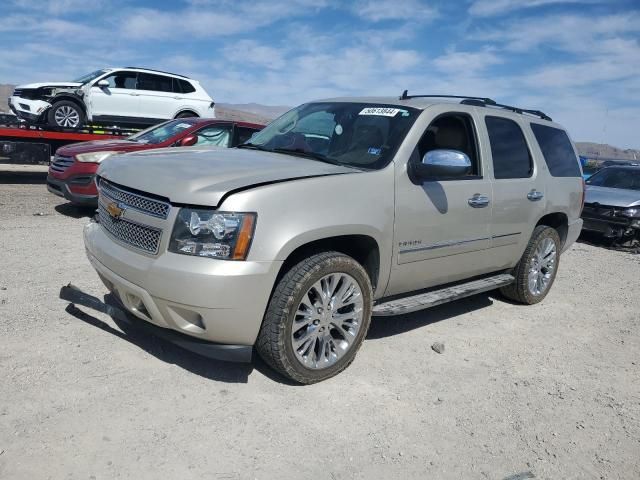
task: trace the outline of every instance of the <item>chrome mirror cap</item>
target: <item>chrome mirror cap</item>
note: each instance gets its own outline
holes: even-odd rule
[[[472,164],[470,158],[464,153],[456,150],[442,149],[428,151],[421,160],[424,165],[447,167],[458,169],[470,169]]]

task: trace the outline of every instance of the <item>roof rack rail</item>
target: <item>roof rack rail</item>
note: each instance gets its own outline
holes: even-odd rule
[[[188,79],[186,76],[169,72],[152,69],[143,67],[129,66],[125,67],[122,68],[135,69],[144,70],[152,72],[161,73],[183,78]]]
[[[465,96],[453,95],[408,95],[408,90],[404,90],[399,99],[404,100],[415,98],[447,98],[462,99],[461,104],[477,106],[502,108],[508,110],[521,114],[526,114],[536,116],[544,120],[552,121],[551,117],[550,117],[540,110],[524,109],[521,108],[498,103],[490,98],[484,97]]]

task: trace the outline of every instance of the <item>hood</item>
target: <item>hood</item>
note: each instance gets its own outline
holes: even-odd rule
[[[115,183],[168,198],[173,203],[179,203],[206,206],[218,206],[223,196],[230,191],[255,185],[299,178],[360,172],[356,169],[332,165],[313,160],[288,155],[244,149],[179,147],[113,156],[102,162],[97,174]]]
[[[58,88],[62,87],[75,88],[82,86],[82,84],[77,82],[48,82],[44,83],[35,83],[20,85],[14,88],[19,89],[35,89],[45,87],[58,87]]]
[[[117,140],[98,140],[75,143],[66,145],[58,149],[56,153],[65,156],[70,156],[82,153],[105,151],[127,151],[125,152],[148,149],[156,146],[119,139]]]
[[[612,206],[625,208],[626,207],[640,206],[640,191],[587,185],[586,190],[585,203],[598,203],[602,205]]]

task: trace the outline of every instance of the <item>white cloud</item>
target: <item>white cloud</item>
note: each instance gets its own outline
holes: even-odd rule
[[[601,47],[603,40],[614,38],[631,33],[640,32],[640,14],[636,12],[631,12],[627,14],[620,14],[599,16],[575,15],[556,15],[541,17],[534,17],[492,25],[490,30],[486,29],[472,32],[469,39],[477,41],[494,42],[495,46],[515,52],[528,52],[532,49],[542,45],[546,45],[555,49],[577,54],[588,54]]]
[[[409,20],[421,23],[432,20],[436,17],[438,12],[436,8],[427,4],[423,1],[417,0],[397,0],[393,1],[381,0],[362,0],[355,3],[352,8],[353,13],[362,18],[368,20],[375,22],[390,20]]]
[[[488,16],[501,15],[515,10],[538,7],[547,5],[558,4],[597,3],[603,0],[474,0],[469,9],[469,14],[476,16]]]
[[[434,66],[438,69],[449,74],[467,76],[472,73],[476,73],[485,70],[493,65],[499,64],[503,62],[503,58],[492,51],[486,50],[475,52],[464,52],[454,51],[438,57],[433,60]]]
[[[223,49],[223,54],[226,61],[233,63],[242,63],[259,67],[271,69],[282,69],[285,65],[285,52],[280,49],[262,44],[252,40],[242,40],[238,42],[232,42]]]
[[[310,15],[326,5],[322,0],[313,1],[309,0],[262,0],[251,2],[210,2],[206,0],[198,0],[186,8],[175,10],[146,8],[132,9],[124,16],[121,32],[125,37],[139,39],[166,39],[174,37],[178,27],[180,34],[201,38],[211,38],[252,32],[262,27],[273,24],[285,18]]]

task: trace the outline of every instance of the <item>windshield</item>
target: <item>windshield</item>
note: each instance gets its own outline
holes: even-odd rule
[[[105,73],[107,73],[107,70],[98,70],[80,77],[74,80],[73,81],[73,82],[82,83],[86,83],[96,78]]]
[[[589,185],[612,188],[635,190],[640,190],[640,168],[621,168],[609,167],[600,171],[588,179],[586,182]]]
[[[128,140],[148,144],[159,144],[169,139],[182,131],[191,127],[194,125],[194,120],[189,118],[185,119],[177,119],[154,126],[128,137]]]
[[[252,146],[267,150],[313,158],[330,163],[367,169],[379,169],[387,165],[392,159],[396,151],[421,111],[412,108],[368,103],[323,102],[304,104],[284,114],[252,137],[244,146]]]

